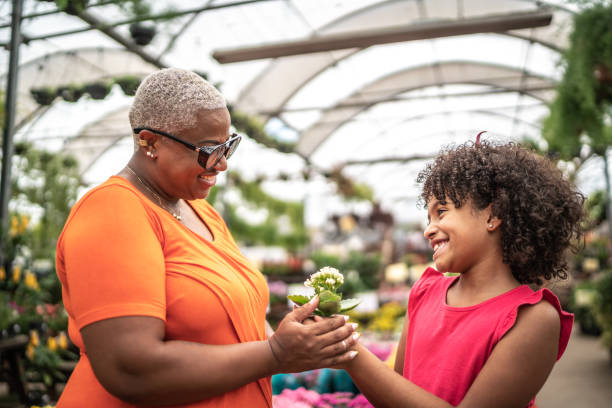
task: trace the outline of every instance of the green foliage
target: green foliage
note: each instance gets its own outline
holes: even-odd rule
[[[264,128],[264,125],[256,118],[236,110],[229,106],[228,108],[230,112],[232,124],[239,132],[244,133],[257,142],[267,147],[270,147],[284,153],[293,153],[295,148],[295,144],[278,141],[274,138],[268,135]]]
[[[596,154],[601,155],[612,142],[612,129],[604,124],[608,116],[612,99],[612,6],[607,2],[588,2],[589,7],[574,16],[574,28],[570,38],[570,45],[564,54],[565,73],[557,89],[557,95],[551,106],[550,116],[544,122],[543,135],[551,151],[557,152],[564,158],[578,157],[581,145],[580,135],[584,132],[588,137],[588,142]]]
[[[344,294],[352,294],[367,289],[374,289],[378,287],[380,279],[379,274],[381,266],[381,260],[379,254],[367,254],[355,251],[350,252],[346,259],[341,259],[339,256],[319,251],[311,253],[310,258],[314,262],[316,270],[325,266],[329,266],[341,270],[345,277],[345,281],[341,289]]]
[[[15,146],[14,163],[17,167],[13,173],[12,199],[28,206],[41,210],[42,214],[39,221],[34,227],[29,248],[34,259],[41,258],[54,259],[56,242],[71,208],[76,200],[77,192],[80,182],[76,160],[72,157],[61,152],[53,153],[36,149],[31,144],[20,143]]]
[[[578,283],[574,289],[570,303],[571,311],[574,313],[576,321],[579,325],[582,333],[592,335],[599,336],[601,333],[601,328],[597,322],[595,316],[594,306],[595,298],[597,295],[596,286],[594,282],[589,280]]]
[[[249,182],[243,180],[237,173],[230,173],[231,182],[240,192],[243,199],[259,208],[265,208],[269,214],[262,224],[252,224],[238,216],[235,207],[227,203],[224,204],[224,214],[227,223],[235,238],[239,241],[249,245],[259,244],[270,245],[278,245],[294,252],[303,247],[308,241],[303,219],[303,203],[289,202],[277,199],[264,192],[257,181]],[[278,223],[280,215],[288,217],[291,227],[291,232],[285,233],[280,232]]]
[[[612,270],[608,270],[603,275],[596,283],[597,296],[594,303],[597,321],[603,330],[603,336],[602,336],[604,343],[608,348],[612,349]]]
[[[591,194],[590,194],[585,204],[585,209],[587,214],[589,226],[592,228],[602,223],[606,218],[606,208],[605,191],[599,190]]]

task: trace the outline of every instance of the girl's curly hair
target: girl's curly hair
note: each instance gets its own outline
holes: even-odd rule
[[[504,263],[509,265],[515,278],[522,284],[542,284],[542,279],[567,278],[567,264],[565,260],[565,249],[570,248],[577,251],[582,231],[584,196],[573,187],[563,176],[560,170],[550,161],[514,143],[494,145],[485,141],[478,144],[469,142],[453,148],[444,149],[437,158],[418,174],[417,182],[423,184],[420,201],[425,207],[432,196],[439,200],[451,200],[457,208],[470,200],[474,208],[481,210],[491,204],[492,214],[501,220],[501,241]]]

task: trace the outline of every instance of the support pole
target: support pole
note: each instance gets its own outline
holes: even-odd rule
[[[16,96],[19,58],[19,49],[21,42],[20,26],[21,22],[23,0],[13,0],[12,13],[12,20],[9,65],[5,101],[5,112],[2,149],[2,165],[0,187],[0,221],[1,225],[0,244],[0,264],[4,263],[4,253],[6,233],[8,226],[8,204],[11,193],[11,163],[13,152],[13,137],[16,108]]]

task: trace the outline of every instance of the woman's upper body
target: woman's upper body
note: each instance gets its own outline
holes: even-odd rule
[[[223,98],[216,89],[194,73],[177,69],[165,69],[152,74],[141,82],[130,111],[130,122],[134,132],[134,154],[124,170],[84,196],[73,208],[58,243],[57,268],[62,283],[71,339],[80,347],[82,356],[61,397],[57,407],[102,406],[106,407],[170,405],[208,407],[253,406],[266,407],[272,404],[268,377],[275,372],[303,370],[349,360],[350,356],[343,344],[352,345],[351,328],[341,316],[308,327],[300,323],[316,308],[316,301],[295,310],[284,319],[270,339],[266,339],[265,320],[268,292],[263,276],[242,256],[221,217],[204,199],[215,184],[218,173],[227,169],[227,161],[241,138],[230,134],[230,117]]]
[[[568,341],[572,318],[560,310],[557,299],[548,291],[535,292],[523,285],[566,275],[564,252],[581,234],[584,198],[551,162],[514,144],[498,146],[486,143],[466,144],[443,151],[419,176],[418,181],[424,183],[421,197],[427,208],[428,225],[423,234],[433,248],[433,260],[438,271],[459,273],[458,278],[444,278],[437,272],[429,269],[411,294],[394,370],[388,369],[362,347],[358,346],[359,356],[346,365],[357,385],[376,407],[508,407],[523,408],[528,406],[544,383]]]

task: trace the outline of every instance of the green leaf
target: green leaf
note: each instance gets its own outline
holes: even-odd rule
[[[345,299],[340,302],[340,312],[345,312],[353,309],[359,305],[361,301],[360,299],[356,299],[352,298],[353,299]]]
[[[302,305],[309,302],[312,298],[311,296],[297,295],[288,295],[287,298],[297,304],[301,306]]]

